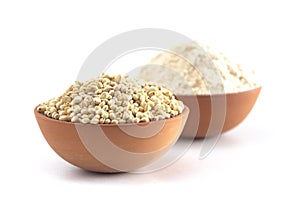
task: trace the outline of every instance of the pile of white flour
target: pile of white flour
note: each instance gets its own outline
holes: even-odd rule
[[[176,94],[211,94],[232,93],[244,91],[257,87],[257,85],[253,71],[246,71],[238,64],[232,62],[221,53],[212,51],[210,47],[196,43],[187,44],[178,46],[171,50],[176,53],[163,52],[159,54],[151,60],[150,65],[146,65],[140,70],[136,77],[148,81],[154,81],[162,84]]]

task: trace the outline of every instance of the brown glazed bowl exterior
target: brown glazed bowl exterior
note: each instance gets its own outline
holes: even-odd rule
[[[225,123],[221,119],[219,123],[224,123],[221,129],[221,134],[235,127],[243,121],[247,116],[250,112],[254,105],[258,97],[262,87],[259,87],[254,89],[246,91],[235,93],[220,94],[209,96],[211,95],[199,95],[195,96],[183,95],[177,95],[175,96],[190,108],[190,113],[184,129],[181,135],[188,137],[195,137],[195,129],[197,129],[196,138],[202,138],[208,136],[213,136],[220,133],[215,132],[211,132],[207,135],[209,127],[214,119],[214,123],[218,123],[218,116],[212,119],[212,105],[211,98],[216,98],[217,100],[226,97],[226,106]],[[210,127],[210,130],[214,130],[215,127]],[[194,103],[196,98],[197,103]],[[217,114],[222,115],[222,113],[217,113]]]
[[[45,116],[39,113],[35,107],[34,113],[40,129],[48,143],[58,155],[68,162],[80,168],[91,171],[107,173],[122,172],[126,172],[143,167],[157,160],[161,157],[174,145],[181,134],[189,113],[189,108],[185,107],[183,113],[170,119],[155,121],[150,123],[126,124],[96,124],[98,125],[66,122],[52,119]]]

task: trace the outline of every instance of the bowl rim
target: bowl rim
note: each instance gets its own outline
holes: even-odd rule
[[[185,116],[183,115],[189,114],[190,108],[189,110],[188,106],[184,105],[184,109],[183,109],[182,113],[179,114],[173,117],[161,120],[147,122],[129,123],[111,124],[94,124],[88,123],[86,124],[78,122],[80,123],[78,123],[63,121],[51,118],[43,114],[38,112],[37,107],[38,107],[37,105],[34,109],[34,113],[36,117],[36,118],[40,118],[42,119],[51,121],[56,123],[60,123],[68,125],[76,125],[93,126],[112,127],[124,126],[141,125],[147,125],[151,123],[160,123],[163,121],[173,121],[180,117]]]
[[[235,92],[225,93],[207,94],[194,94],[196,95],[190,94],[173,94],[177,97],[206,97],[217,96],[232,95],[236,95],[249,92],[253,91],[258,90],[260,91],[262,88],[262,86],[259,86],[252,88],[248,90],[239,91]]]

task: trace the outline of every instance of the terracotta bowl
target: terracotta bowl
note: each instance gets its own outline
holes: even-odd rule
[[[190,113],[184,129],[182,133],[183,136],[190,137],[202,138],[208,136],[213,136],[220,133],[224,133],[229,130],[235,127],[243,121],[247,116],[250,112],[254,105],[258,97],[262,87],[259,87],[254,89],[246,91],[235,93],[222,94],[214,95],[199,95],[195,96],[183,95],[176,95],[177,98],[182,101],[191,109]],[[212,105],[214,105],[214,111],[212,111]]]
[[[174,145],[181,134],[189,113],[189,108],[185,107],[183,113],[175,117],[169,119],[151,122],[152,123],[122,124],[117,125],[113,124],[101,124],[96,125],[66,122],[52,119],[47,117],[42,114],[38,113],[35,107],[34,113],[39,126],[45,138],[54,151],[61,157],[68,162],[76,166],[89,171],[109,173],[120,172],[126,172],[143,167],[159,159]]]

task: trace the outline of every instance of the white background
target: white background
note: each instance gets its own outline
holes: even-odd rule
[[[190,1],[186,0],[179,3],[172,1],[103,1],[51,1],[47,3],[39,1],[0,1],[0,41],[1,133],[0,146],[1,150],[0,179],[1,186],[0,199],[34,198],[47,199],[117,198],[144,199],[172,198],[181,199],[270,199],[274,198],[285,199],[299,199],[300,163],[299,165],[300,133],[298,128],[299,114],[299,72],[300,63],[299,59],[300,33],[299,26],[300,12],[296,1]],[[71,166],[56,155],[44,140],[33,115],[33,109],[37,104],[62,93],[75,79],[81,65],[90,52],[104,41],[117,34],[134,29],[148,27],[169,29],[216,46],[221,50],[225,50],[246,65],[255,67],[262,78],[263,90],[252,112],[242,124],[223,136],[212,153],[205,160],[198,160],[200,140],[196,142],[186,155],[170,167],[154,173],[141,175],[129,174],[110,175],[89,173]]]

